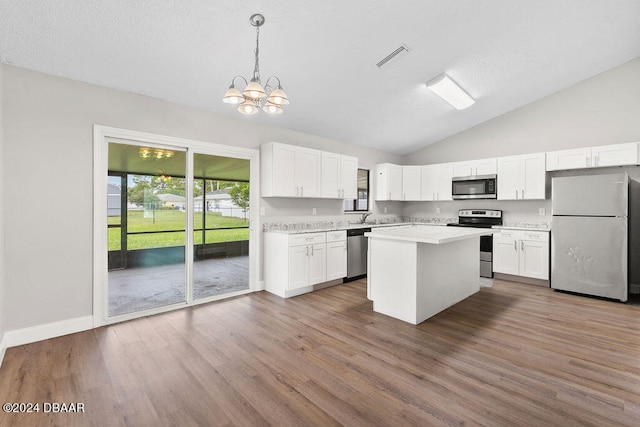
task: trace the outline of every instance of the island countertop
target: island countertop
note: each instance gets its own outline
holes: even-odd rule
[[[396,227],[389,229],[380,229],[370,232],[364,234],[369,238],[388,240],[405,241],[432,244],[441,244],[453,242],[486,235],[490,235],[497,231],[491,229],[456,227],[447,227],[427,225],[406,225],[408,226]]]

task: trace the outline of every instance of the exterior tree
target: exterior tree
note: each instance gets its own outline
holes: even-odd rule
[[[246,222],[246,214],[249,207],[250,194],[249,183],[237,183],[229,189],[229,194],[233,202],[238,206],[243,209],[244,218]]]

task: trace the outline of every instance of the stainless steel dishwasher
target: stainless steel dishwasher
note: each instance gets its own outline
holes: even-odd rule
[[[359,228],[347,230],[347,280],[353,280],[365,276],[367,272],[367,259],[368,243],[364,233],[371,231],[371,228]]]

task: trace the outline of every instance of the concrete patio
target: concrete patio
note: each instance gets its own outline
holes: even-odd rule
[[[185,264],[172,264],[171,265],[133,268],[122,270],[113,270],[108,273],[109,289],[109,316],[115,316],[177,303],[185,301]],[[238,291],[249,289],[249,256],[238,256],[226,258],[217,258],[198,261],[194,262],[194,296],[196,300]]]

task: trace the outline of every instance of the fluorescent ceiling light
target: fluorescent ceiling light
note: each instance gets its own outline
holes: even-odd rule
[[[455,108],[460,110],[470,107],[475,101],[467,93],[445,74],[443,74],[426,83],[427,87]]]

